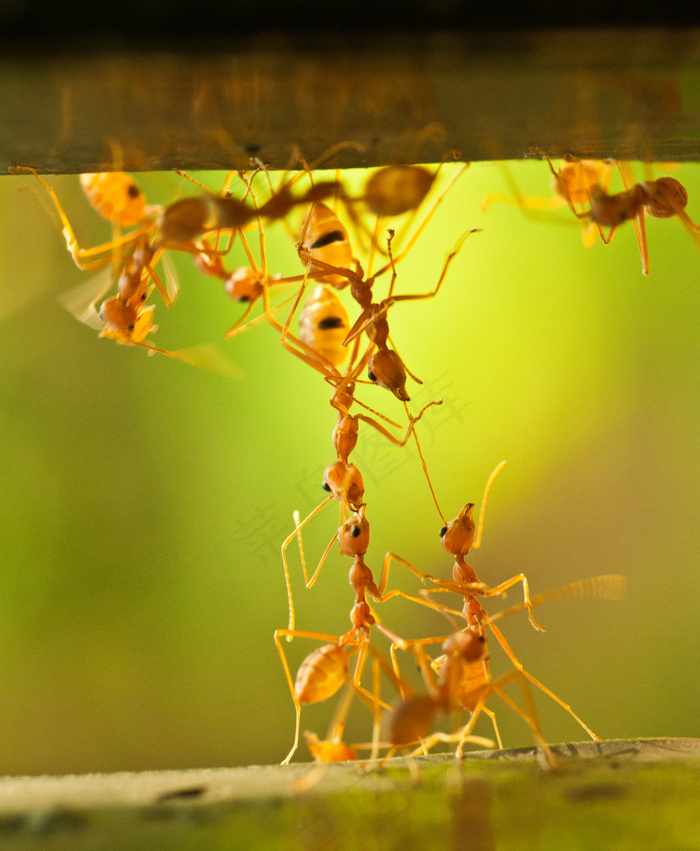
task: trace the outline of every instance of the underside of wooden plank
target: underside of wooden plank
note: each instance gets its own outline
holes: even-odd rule
[[[310,162],[341,141],[354,142],[328,159],[329,167],[373,166],[392,162],[436,162],[453,147],[468,160],[521,159],[534,146],[554,154],[653,160],[697,160],[700,134],[700,30],[607,30],[475,33],[380,34],[363,38],[327,36],[321,42],[311,34],[264,34],[208,49],[129,51],[94,42],[87,51],[55,54],[18,53],[0,61],[0,167],[4,172],[12,165],[30,165],[43,172],[74,173],[123,167],[128,170],[246,168],[254,156],[276,168],[298,167],[297,150]]]

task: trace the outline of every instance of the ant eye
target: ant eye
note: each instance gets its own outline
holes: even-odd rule
[[[130,324],[127,329],[129,332],[133,332],[135,330],[135,326],[134,324]]]
[[[376,383],[377,380],[375,375],[370,371],[368,373],[368,377],[370,381]]]
[[[485,644],[485,637],[479,634],[478,639],[481,644]]]
[[[237,298],[237,301],[242,303],[246,303],[250,301],[250,296],[246,295],[244,295]]]
[[[439,536],[442,538],[446,534],[447,530],[447,526],[443,526],[439,531]]]
[[[329,492],[332,490],[331,489],[330,485],[326,482],[324,481],[321,486],[325,491]]]
[[[357,537],[361,534],[361,530],[359,526],[354,526],[351,532],[352,537]]]

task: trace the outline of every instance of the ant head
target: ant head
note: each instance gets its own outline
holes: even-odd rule
[[[389,390],[399,399],[403,401],[411,400],[406,390],[406,372],[402,360],[395,351],[387,348],[378,350],[370,359],[368,365],[368,376],[371,381]]]
[[[100,336],[116,340],[121,343],[129,343],[141,345],[149,333],[158,329],[153,322],[154,305],[144,307],[140,305],[136,308],[122,301],[118,296],[103,302],[100,312],[100,317],[105,324]]]
[[[252,268],[246,267],[239,267],[231,273],[225,281],[225,289],[227,294],[233,299],[240,302],[254,302],[262,296],[263,292],[263,287]]]
[[[352,464],[346,464],[339,460],[325,468],[323,476],[323,488],[330,493],[332,497],[342,502],[352,510],[361,505],[364,492],[363,480],[360,471]]]
[[[118,297],[114,297],[104,301],[100,309],[100,317],[105,324],[108,331],[118,333],[127,336],[135,330],[139,313],[138,308]]]
[[[342,526],[338,529],[338,540],[341,554],[353,557],[365,555],[369,547],[370,528],[368,522],[365,517],[365,506],[364,504],[359,507],[358,511],[349,517]]]
[[[320,740],[317,734],[305,730],[304,735],[306,745],[316,762],[333,762],[357,760],[357,752],[350,746],[341,741]]]
[[[480,660],[485,660],[490,657],[484,636],[474,630],[467,628],[448,637],[441,647],[448,657],[457,658],[466,663],[476,662]]]
[[[473,545],[476,528],[473,518],[474,503],[468,503],[462,509],[457,517],[440,530],[441,543],[444,550],[452,555],[466,555]]]

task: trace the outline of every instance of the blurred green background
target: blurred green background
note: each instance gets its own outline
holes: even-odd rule
[[[271,633],[287,623],[287,602],[279,546],[292,527],[293,509],[305,513],[325,496],[319,486],[322,469],[333,460],[331,433],[335,420],[324,381],[283,350],[270,326],[259,325],[231,341],[219,342],[241,310],[215,281],[195,275],[189,257],[177,258],[182,294],[172,310],[157,306],[155,343],[168,349],[215,342],[236,366],[240,376],[229,378],[102,339],[67,313],[56,297],[86,280],[67,254],[36,180],[23,176],[0,178],[0,377],[2,440],[0,615],[0,771],[11,774],[111,771],[278,762],[292,743],[294,712]],[[535,613],[549,631],[538,635],[518,616],[503,627],[521,661],[603,737],[699,736],[696,615],[699,598],[700,423],[700,254],[679,221],[648,221],[651,275],[643,278],[632,227],[623,227],[608,247],[583,248],[578,226],[566,210],[529,216],[505,203],[480,212],[485,194],[510,191],[502,165],[474,164],[453,190],[408,259],[399,267],[398,292],[430,288],[458,234],[470,227],[485,228],[466,242],[437,300],[396,306],[390,315],[394,340],[409,367],[425,381],[422,388],[409,381],[414,409],[440,395],[446,403],[425,416],[419,433],[440,503],[449,520],[468,501],[479,502],[489,472],[504,458],[509,464],[492,491],[483,546],[469,560],[488,584],[525,571],[535,594],[592,574],[625,573],[629,598],[623,603],[578,601],[549,604]],[[385,551],[393,550],[425,570],[448,578],[452,566],[436,535],[441,525],[413,447],[398,450],[364,427],[353,459],[364,475],[372,541],[366,561],[378,576]],[[292,554],[298,628],[337,634],[346,630],[352,597],[346,580],[350,563],[333,552],[313,589],[306,591]],[[109,236],[71,177],[51,179],[84,245]],[[385,623],[407,638],[445,631],[444,622],[399,600],[379,609]],[[550,741],[578,741],[586,735],[560,707],[542,695],[537,697],[543,731]],[[338,528],[335,504],[311,522],[304,540],[311,562]],[[549,194],[549,172],[542,162],[510,164],[511,173],[529,195]],[[290,274],[300,268],[283,227],[269,227],[271,267]],[[151,202],[167,202],[186,187],[172,174],[138,176]],[[506,746],[530,745],[526,725],[494,700]],[[690,189],[689,213],[700,220],[700,168],[684,165],[675,174]],[[302,728],[324,733],[334,707],[331,702],[304,710]],[[401,418],[401,404],[379,388],[368,388],[361,397],[390,416]],[[359,706],[348,734],[351,741],[368,739],[368,712]],[[293,668],[315,644],[298,640],[288,650]],[[416,591],[414,578],[394,567],[390,584]],[[494,672],[508,670],[496,646],[492,646]],[[202,175],[213,188],[221,175]]]

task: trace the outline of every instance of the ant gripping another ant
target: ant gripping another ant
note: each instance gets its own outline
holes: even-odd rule
[[[530,726],[546,768],[555,768],[559,765],[540,728],[530,683],[565,709],[595,742],[600,740],[569,706],[525,669],[516,657],[500,630],[494,626],[495,621],[512,614],[555,599],[578,598],[621,600],[625,594],[625,577],[618,575],[604,575],[578,581],[541,595],[490,616],[484,613],[478,626],[469,626],[446,637],[410,640],[391,647],[394,660],[397,647],[415,656],[428,690],[428,694],[408,694],[387,716],[387,736],[392,752],[399,748],[419,743],[412,755],[426,752],[439,742],[458,742],[455,757],[462,757],[465,741],[471,735],[480,714],[484,712],[490,717],[499,748],[503,746],[494,713],[485,705],[491,696],[497,695]],[[491,675],[488,650],[484,625],[490,629],[512,664],[514,669],[494,680]],[[430,733],[435,716],[440,713],[451,714],[465,708],[472,714],[469,720],[456,734]],[[503,691],[504,687],[517,678],[525,704],[524,710]],[[442,643],[443,656],[433,660],[425,650],[426,645]],[[437,680],[432,672],[438,670]]]
[[[367,594],[379,603],[400,595],[414,602],[426,602],[397,589],[385,594],[388,577],[388,563],[385,562],[378,584],[374,579],[371,569],[366,564],[364,559],[369,547],[370,529],[363,503],[340,527],[326,549],[314,573],[307,582],[307,588],[313,585],[334,543],[338,541],[340,553],[354,559],[349,574],[349,581],[355,593],[355,599],[350,613],[351,629],[342,636],[335,637],[313,632],[297,630],[291,626],[287,629],[277,630],[274,635],[275,643],[281,659],[296,711],[295,738],[293,746],[285,761],[289,761],[298,746],[299,738],[301,704],[322,701],[336,693],[347,677],[347,662],[349,654],[361,650],[353,680],[360,691],[362,666],[367,652],[377,653],[370,642],[370,632],[373,627],[391,641],[394,646],[404,647],[406,643],[378,621],[367,600]],[[328,642],[307,656],[300,668],[294,684],[281,640],[285,636],[289,642],[295,637],[313,638]],[[397,683],[400,678],[394,657],[394,667]],[[404,694],[406,689],[399,684],[398,689]]]
[[[314,573],[309,577],[301,537],[301,529],[326,505],[333,499],[337,500],[346,511],[359,512],[364,510],[364,483],[359,469],[348,460],[357,443],[360,422],[366,423],[398,447],[404,446],[413,434],[431,493],[435,496],[415,430],[415,426],[429,407],[441,404],[443,400],[435,400],[426,404],[416,416],[412,416],[405,405],[409,423],[403,438],[396,437],[376,419],[363,413],[350,413],[351,406],[355,403],[360,404],[372,413],[383,418],[389,424],[399,428],[398,424],[359,402],[355,397],[357,374],[366,365],[367,355],[356,362],[358,345],[354,345],[350,365],[342,376],[333,368],[325,368],[321,362],[312,360],[305,354],[285,343],[293,353],[322,373],[335,388],[330,401],[331,406],[339,412],[333,434],[333,443],[338,459],[324,469],[322,487],[329,495],[301,521],[297,512],[294,516],[295,529],[284,541],[281,548],[289,606],[289,631],[294,629],[294,606],[286,552],[288,546],[297,536],[305,584],[308,589],[314,584],[325,559],[338,535],[331,539]]]
[[[462,235],[447,256],[440,275],[434,289],[426,293],[394,295],[394,288],[397,276],[396,263],[406,255],[407,250],[394,259],[391,247],[395,232],[389,229],[387,241],[387,250],[390,261],[373,275],[365,277],[359,262],[355,260],[355,269],[334,266],[313,257],[309,250],[300,244],[299,253],[301,259],[327,273],[336,275],[346,280],[353,298],[362,309],[362,313],[347,335],[342,344],[347,345],[364,332],[377,349],[367,362],[369,380],[390,391],[399,399],[405,402],[411,400],[405,388],[407,373],[412,375],[395,349],[389,347],[389,328],[386,315],[390,307],[397,302],[430,299],[437,295],[447,274],[450,265],[460,250],[466,238],[480,229],[471,229]],[[373,287],[376,279],[391,269],[392,276],[387,297],[379,302],[373,302]],[[419,379],[412,376],[420,384]]]

